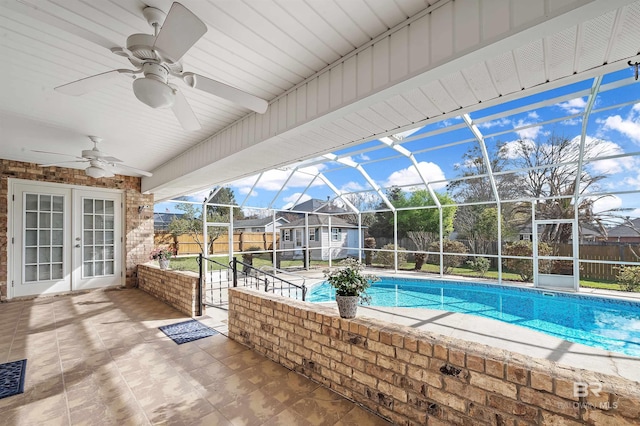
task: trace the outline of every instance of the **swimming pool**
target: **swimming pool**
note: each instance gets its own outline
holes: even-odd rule
[[[368,291],[372,306],[425,308],[450,311],[485,317],[525,327],[570,341],[625,354],[640,357],[640,302],[573,294],[568,294],[487,284],[465,283],[452,281],[408,279],[381,276],[381,281],[373,284]],[[332,288],[325,282],[311,289],[307,300],[313,302],[324,302],[334,300],[335,294]]]

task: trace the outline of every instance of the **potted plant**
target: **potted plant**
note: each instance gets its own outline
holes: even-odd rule
[[[356,259],[349,258],[342,261],[339,268],[332,271],[325,271],[325,276],[330,285],[336,290],[336,300],[341,318],[354,318],[356,315],[358,300],[362,303],[369,303],[370,298],[366,293],[367,288],[374,282],[380,280],[376,276],[368,274],[363,274],[364,266]]]
[[[159,265],[160,269],[164,270],[168,268],[169,264],[169,260],[172,256],[176,254],[173,248],[166,248],[160,247],[162,248],[156,248],[152,251],[150,255],[150,259],[154,260],[158,260]]]

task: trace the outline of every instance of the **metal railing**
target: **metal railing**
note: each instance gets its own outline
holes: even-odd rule
[[[200,253],[197,260],[199,265],[199,275],[201,303],[213,306],[220,306],[228,304],[228,298],[227,289],[233,284],[233,271],[230,265],[221,263],[213,259],[205,257]]]
[[[233,283],[234,287],[241,286],[250,287],[280,295],[302,300],[306,299],[307,288],[305,284],[297,284],[291,281],[282,278],[276,275],[254,267],[253,265],[242,262],[235,259],[231,262],[233,271]],[[241,265],[241,270],[238,269]]]
[[[210,258],[204,257],[201,253],[197,259],[199,266],[199,282],[200,288],[198,306],[206,305],[220,307],[228,304],[228,287],[249,287],[305,301],[307,290],[304,277],[284,271],[277,270],[281,274],[287,274],[302,279],[302,283],[296,283],[282,278],[274,274],[267,272],[235,259],[227,265]]]

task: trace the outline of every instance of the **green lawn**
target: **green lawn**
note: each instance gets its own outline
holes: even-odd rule
[[[170,264],[171,269],[198,272],[199,270],[197,261],[197,257],[172,257]],[[600,281],[594,280],[580,279],[580,287],[622,291],[618,283],[610,281]],[[478,273],[469,268],[463,267],[452,268],[450,274],[468,277],[481,277]],[[282,269],[303,267],[302,260],[284,260],[280,263]],[[271,259],[255,258],[253,262],[254,267],[259,268],[263,266],[271,266]],[[425,264],[422,269],[423,272],[435,273],[439,273],[439,265]],[[516,281],[521,281],[519,274],[503,272],[503,280]],[[498,270],[489,270],[484,276],[484,278],[498,280]],[[312,261],[312,266],[317,267],[328,267],[328,261]],[[399,266],[399,270],[413,270],[414,263],[405,263]],[[229,257],[221,257],[219,258],[213,258],[218,262],[228,265]],[[211,263],[208,269],[220,269],[221,266]],[[381,268],[384,266],[375,264],[372,266]]]

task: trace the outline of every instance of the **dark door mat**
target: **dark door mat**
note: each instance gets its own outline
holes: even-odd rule
[[[26,365],[27,359],[0,364],[0,399],[23,393],[24,389],[24,384],[26,369]]]
[[[218,332],[208,327],[196,320],[189,320],[184,322],[158,327],[162,331],[176,343],[181,344],[197,340],[218,334]]]

